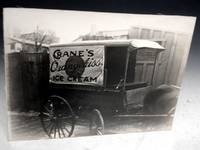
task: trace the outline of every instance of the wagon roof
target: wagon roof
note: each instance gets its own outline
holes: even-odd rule
[[[159,44],[156,42],[154,41],[163,41],[161,40],[150,40],[136,39],[132,39],[130,40],[106,40],[90,41],[86,41],[74,42],[63,44],[56,44],[49,46],[52,47],[57,47],[74,46],[84,46],[97,45],[114,46],[124,46],[128,45],[127,46],[131,45],[132,47],[139,48],[148,48],[164,50],[164,47],[163,47]]]

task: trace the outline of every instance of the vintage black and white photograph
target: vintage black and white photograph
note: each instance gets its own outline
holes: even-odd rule
[[[181,88],[181,84],[190,48],[195,22],[195,17],[170,15],[148,15],[117,13],[95,12],[40,9],[10,8],[5,8],[3,12],[4,20],[4,45],[5,55],[6,89],[8,118],[9,140],[29,140],[44,139],[65,138],[87,136],[99,136],[111,134],[124,134],[138,132],[163,131],[171,130],[176,112],[176,106]]]

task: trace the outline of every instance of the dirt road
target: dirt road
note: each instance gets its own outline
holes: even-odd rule
[[[165,130],[169,130],[171,126],[171,123],[172,119],[168,119],[161,117],[150,118],[140,117],[136,117],[132,118],[113,118],[106,120],[105,121],[105,134],[115,134],[124,133],[139,132],[146,131]],[[48,137],[45,133],[43,129],[39,118],[37,113],[33,114],[17,113],[10,113],[10,123],[11,139],[14,140],[27,140],[44,139],[48,139]],[[78,119],[75,126],[74,132],[72,136],[73,137],[84,136],[88,136],[90,135],[89,130],[89,121],[85,120]]]

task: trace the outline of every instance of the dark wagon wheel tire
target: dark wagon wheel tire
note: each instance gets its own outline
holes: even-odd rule
[[[90,134],[95,135],[103,135],[104,133],[104,122],[103,117],[101,113],[98,109],[93,109],[93,110],[91,114],[89,128]]]
[[[75,125],[75,116],[71,107],[67,100],[59,96],[53,95],[48,98],[48,99],[42,106],[40,114],[40,118],[41,120],[42,126],[47,135],[51,138],[61,138],[70,137],[73,133]]]

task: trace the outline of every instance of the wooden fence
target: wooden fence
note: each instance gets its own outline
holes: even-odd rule
[[[49,64],[48,54],[44,53],[12,53],[6,55],[7,65],[6,72],[7,70],[7,77],[6,77],[8,93],[7,93],[9,101],[9,109],[14,110],[24,111],[29,110],[38,110],[41,102],[42,102],[45,96],[48,91],[48,82],[49,76],[48,72]]]

